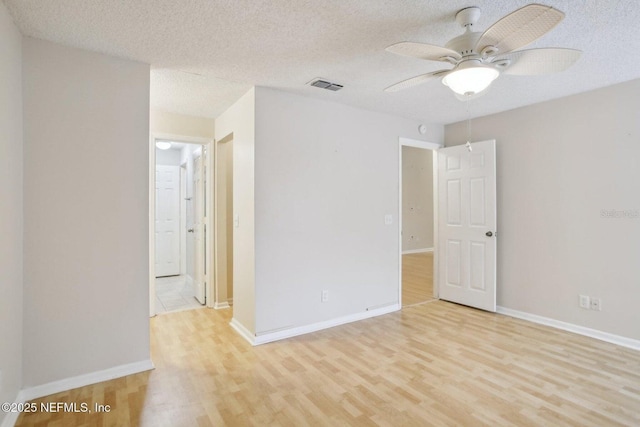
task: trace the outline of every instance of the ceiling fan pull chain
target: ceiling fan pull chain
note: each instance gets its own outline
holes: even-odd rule
[[[469,152],[473,151],[472,150],[471,142],[470,141],[471,137],[470,126],[470,106],[471,100],[469,96],[466,101],[467,121],[467,139],[466,146]]]

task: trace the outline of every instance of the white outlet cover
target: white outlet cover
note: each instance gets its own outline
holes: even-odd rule
[[[579,295],[579,304],[581,308],[589,309],[591,308],[591,304],[589,296],[585,295]]]

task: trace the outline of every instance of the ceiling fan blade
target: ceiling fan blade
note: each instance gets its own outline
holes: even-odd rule
[[[476,44],[475,51],[480,53],[486,48],[491,46],[497,50],[497,54],[504,54],[525,46],[531,43],[547,33],[564,19],[564,13],[552,7],[538,4],[532,4],[523,7],[515,11],[501,19],[484,32]]]
[[[422,83],[433,79],[439,77],[446,75],[450,70],[439,70],[437,71],[417,76],[400,82],[395,84],[388,87],[383,91],[387,92],[396,92]]]
[[[456,51],[443,47],[428,44],[412,42],[400,42],[387,47],[385,50],[389,52],[401,55],[413,57],[426,60],[438,61],[442,61],[444,58],[450,57],[456,60],[460,59],[461,55]]]
[[[582,52],[574,49],[558,48],[542,48],[518,51],[496,57],[492,63],[497,64],[500,70],[500,61],[509,60],[510,64],[505,66],[503,73],[514,75],[539,75],[555,73],[563,71],[568,68],[580,58]]]

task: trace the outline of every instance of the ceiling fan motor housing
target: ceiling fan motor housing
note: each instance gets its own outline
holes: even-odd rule
[[[477,42],[481,37],[482,33],[476,32],[467,31],[467,32],[449,41],[445,46],[447,48],[455,51],[459,53],[462,57],[474,55],[479,55],[479,52],[475,52],[475,46]]]
[[[456,13],[455,18],[457,23],[461,26],[465,28],[472,27],[478,20],[481,14],[481,11],[479,7],[469,7],[462,9]]]

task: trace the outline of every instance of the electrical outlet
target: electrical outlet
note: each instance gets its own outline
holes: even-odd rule
[[[598,298],[593,298],[593,296],[590,300],[590,306],[591,310],[600,311],[601,311],[601,300]]]
[[[591,304],[589,296],[583,295],[579,295],[579,304],[581,308],[590,309],[591,305],[589,304]]]
[[[323,290],[321,294],[321,302],[328,302],[329,297],[329,293],[328,290]]]

